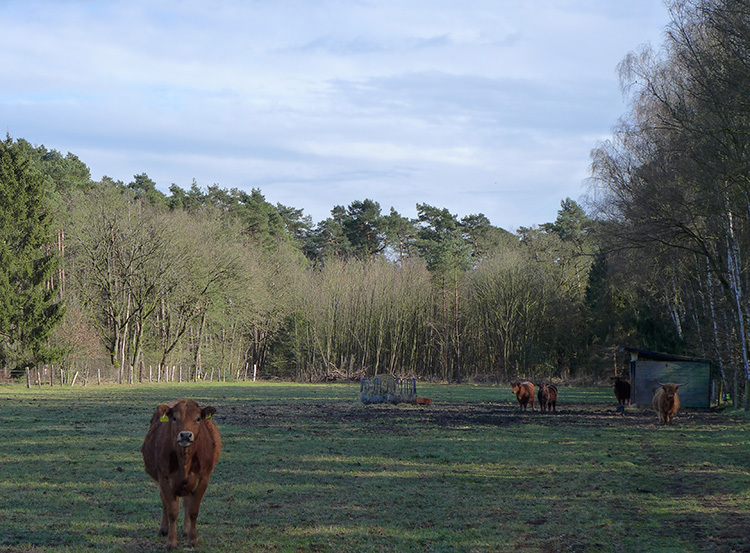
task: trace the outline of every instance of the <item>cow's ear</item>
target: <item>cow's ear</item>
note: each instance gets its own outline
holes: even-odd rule
[[[211,406],[207,406],[202,409],[201,416],[204,420],[212,419],[212,415],[216,413],[216,409],[215,408]]]
[[[170,406],[162,404],[157,407],[154,419],[158,414],[160,422],[168,422],[168,413],[170,410]]]

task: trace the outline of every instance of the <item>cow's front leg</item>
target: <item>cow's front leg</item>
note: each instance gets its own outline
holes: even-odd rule
[[[168,527],[169,529],[168,523],[167,504],[167,500],[166,500],[163,492],[160,492],[161,497],[162,513],[160,527],[160,535],[164,536],[168,536]]]
[[[183,536],[189,536],[191,527],[189,514],[190,496],[187,495],[182,497],[183,517],[184,515],[183,529]]]
[[[167,550],[169,551],[177,546],[177,538],[176,523],[179,511],[179,505],[177,497],[169,491],[166,491],[161,487],[162,505],[163,512],[162,517],[162,524],[161,531],[162,535],[167,535]]]
[[[184,531],[188,538],[189,544],[193,547],[197,545],[198,538],[197,531],[197,519],[199,512],[201,500],[207,488],[207,482],[198,486],[193,495],[185,496],[183,500],[184,518]]]

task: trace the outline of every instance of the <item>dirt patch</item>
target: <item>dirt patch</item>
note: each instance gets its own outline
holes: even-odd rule
[[[377,425],[379,432],[385,427],[395,434],[409,434],[412,427],[417,425],[422,429],[433,426],[449,429],[463,429],[480,426],[514,426],[531,424],[553,427],[577,426],[596,427],[659,427],[657,416],[651,409],[630,407],[619,413],[612,404],[573,403],[566,404],[555,412],[521,411],[516,404],[484,403],[435,403],[431,406],[395,405],[385,404],[365,405],[355,402],[296,402],[292,403],[274,403],[258,405],[236,405],[221,409],[217,417],[222,423],[260,427],[295,427],[302,421],[308,430],[322,429],[331,424],[356,424],[366,431],[368,425]],[[672,427],[681,428],[725,423],[726,419],[714,411],[685,410],[679,412]]]

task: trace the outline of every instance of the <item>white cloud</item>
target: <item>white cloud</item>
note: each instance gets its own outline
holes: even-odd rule
[[[614,69],[619,59],[646,40],[658,41],[667,13],[651,0],[621,3],[604,0],[541,0],[393,1],[295,0],[209,3],[182,0],[113,2],[12,0],[0,4],[0,116],[11,135],[77,155],[90,166],[95,179],[106,174],[126,181],[145,171],[165,190],[172,182],[188,187],[194,177],[203,186],[215,183],[228,188],[260,187],[268,200],[306,209],[316,221],[326,217],[332,206],[368,197],[413,216],[415,203],[431,203],[462,215],[483,211],[494,224],[510,228],[554,220],[561,199],[580,196],[595,139],[605,135],[623,109]]]

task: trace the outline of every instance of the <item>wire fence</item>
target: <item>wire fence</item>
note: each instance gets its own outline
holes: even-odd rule
[[[248,362],[239,368],[230,364],[225,367],[198,368],[181,365],[150,365],[142,364],[138,366],[114,367],[106,360],[92,360],[86,363],[74,363],[67,365],[48,365],[26,368],[23,374],[16,374],[18,379],[25,378],[26,386],[30,388],[34,386],[81,386],[117,384],[131,385],[147,383],[175,383],[207,381],[212,382],[255,381],[258,377],[257,365],[250,366]],[[11,375],[5,373],[3,380],[12,381]]]

